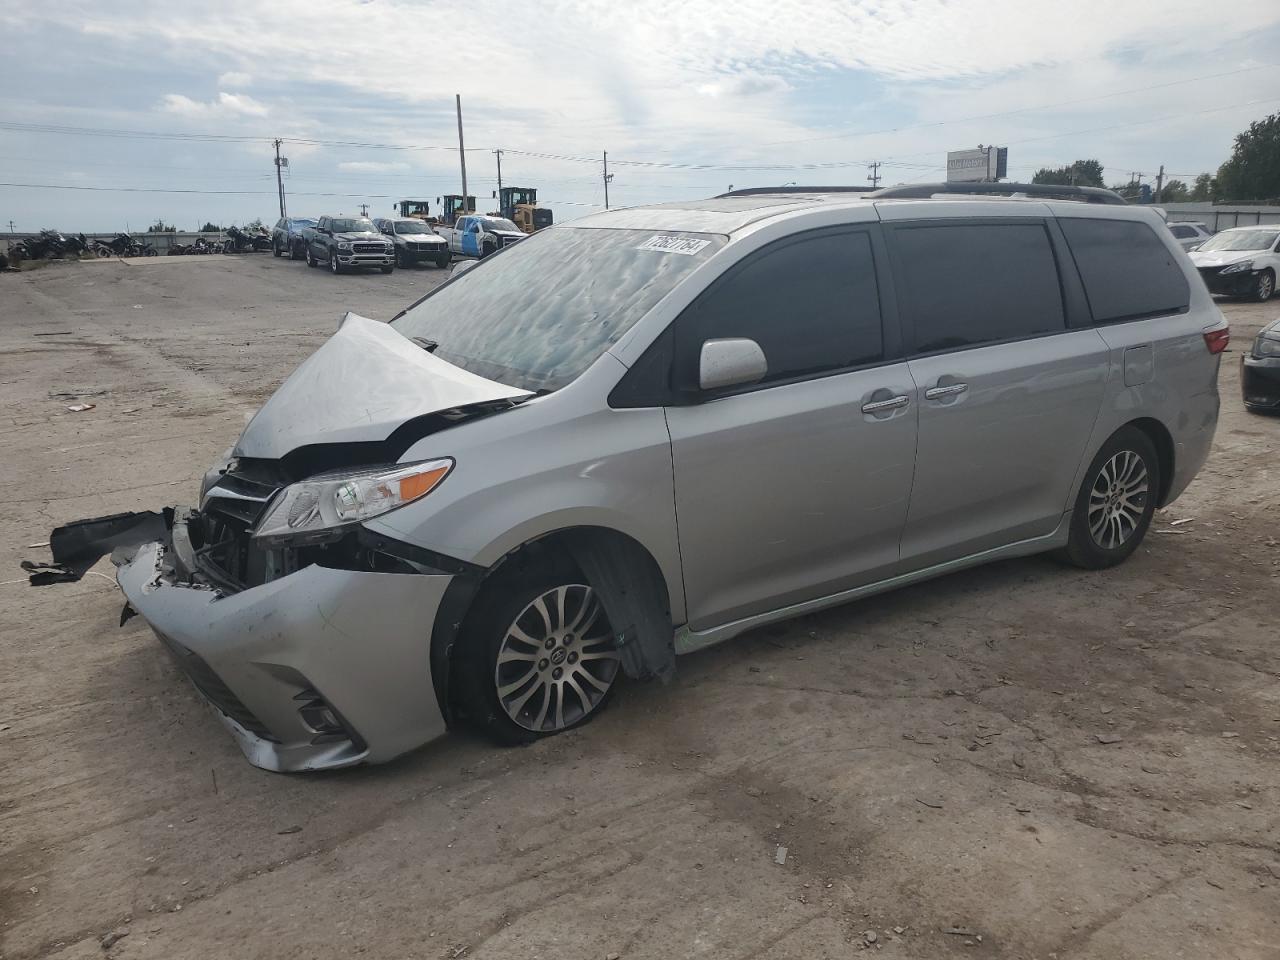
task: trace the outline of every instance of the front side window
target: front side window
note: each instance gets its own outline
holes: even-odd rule
[[[762,348],[769,368],[764,383],[801,378],[881,361],[884,354],[879,294],[870,236],[866,231],[840,231],[781,241],[758,252],[730,271],[695,302],[678,320],[677,335],[680,382],[696,383],[698,358],[703,341],[739,337],[753,340]]]
[[[1095,323],[1119,322],[1186,311],[1189,304],[1190,288],[1173,254],[1145,222],[1125,220],[1061,218],[1059,222],[1081,276]],[[1213,237],[1198,249],[1203,252],[1218,237]]]
[[[946,223],[898,228],[890,237],[895,249],[895,272],[901,312],[908,329],[914,328],[914,344],[916,353],[928,353],[1038,336],[1066,329],[1060,280],[1048,232],[1042,223]]]
[[[578,376],[666,295],[724,244],[724,237],[686,233],[559,227],[544,230],[442,285],[391,323],[394,329],[445,360],[478,375],[518,388],[536,391],[560,389]]]

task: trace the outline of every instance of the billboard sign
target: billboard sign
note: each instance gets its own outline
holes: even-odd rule
[[[947,152],[947,182],[984,182],[993,181],[1007,176],[1007,148],[990,146],[973,149]]]

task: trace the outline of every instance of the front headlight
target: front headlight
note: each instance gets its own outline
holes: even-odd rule
[[[253,532],[253,538],[261,547],[292,546],[320,543],[338,539],[350,528],[362,522],[410,503],[428,494],[447,476],[454,464],[453,459],[445,458],[402,466],[386,466],[355,472],[324,474],[292,484],[276,496]]]
[[[1270,338],[1264,335],[1259,335],[1254,342],[1253,351],[1254,356],[1259,357],[1280,357],[1280,340]]]
[[[348,251],[352,249],[352,244],[346,241],[337,243],[337,248],[340,250]]]
[[[1253,261],[1243,261],[1225,267],[1219,272],[1222,274],[1231,274],[1249,271],[1253,269]]]

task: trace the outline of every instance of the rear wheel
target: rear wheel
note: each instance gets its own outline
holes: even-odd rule
[[[1065,559],[1085,569],[1102,569],[1121,563],[1134,552],[1145,536],[1155,508],[1161,481],[1160,466],[1155,446],[1147,434],[1129,425],[1116,432],[1097,454],[1086,473],[1073,510],[1069,540],[1063,552]]]
[[[502,743],[520,743],[567,730],[588,720],[606,706],[619,672],[620,661],[608,621],[597,594],[570,565],[553,565],[533,571],[496,575],[477,598],[471,616],[463,628],[459,673],[464,713]]]
[[[1270,299],[1275,292],[1275,287],[1276,281],[1275,274],[1269,269],[1265,269],[1258,276],[1252,298],[1257,302],[1264,302]]]

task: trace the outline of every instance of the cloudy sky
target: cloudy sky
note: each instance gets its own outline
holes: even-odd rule
[[[1160,168],[1185,179],[1216,168],[1248,122],[1280,110],[1280,3],[1270,0],[1213,3],[1078,0],[1068,5],[1032,0],[520,0],[223,0],[207,3],[60,1],[0,4],[0,35],[7,75],[0,113],[0,228],[138,229],[160,217],[183,228],[277,216],[272,138],[284,138],[290,213],[389,211],[394,200],[461,192],[453,95],[462,94],[470,191],[486,199],[496,185],[495,148],[503,148],[504,183],[535,186],[561,222],[604,206],[599,155],[609,151],[614,206],[710,195],[734,185],[865,183],[867,162],[879,159],[886,183],[944,179],[945,151],[988,143],[1009,145],[1012,177],[1027,178],[1039,166],[1096,156],[1113,183]]]

